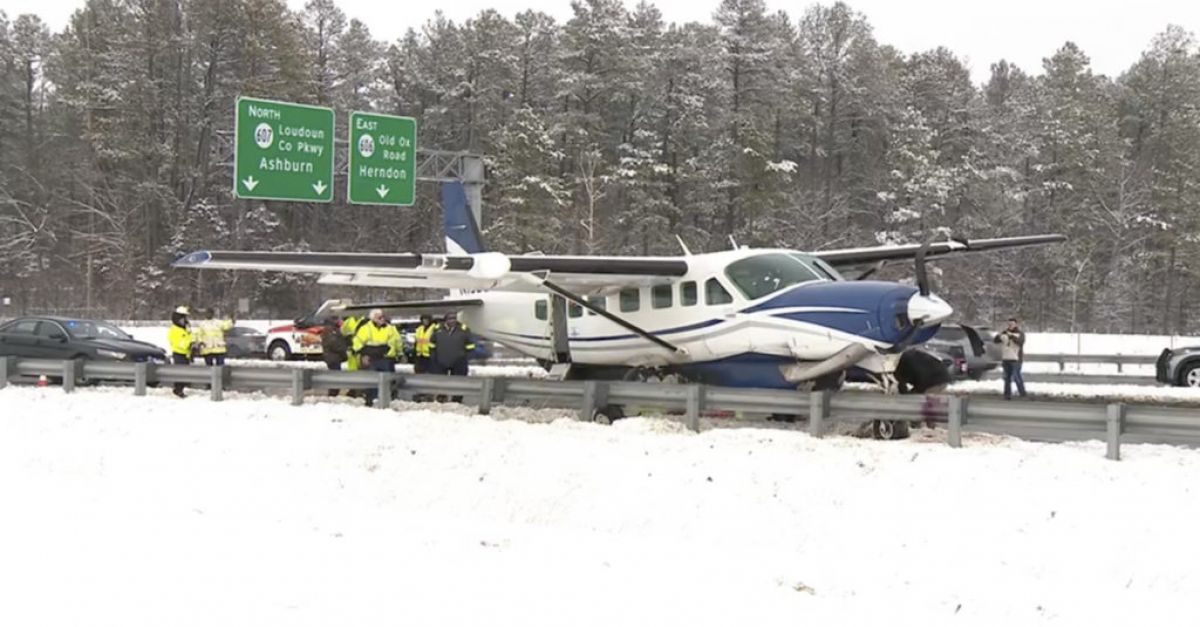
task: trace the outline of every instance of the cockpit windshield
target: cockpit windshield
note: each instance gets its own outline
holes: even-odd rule
[[[827,273],[817,269],[801,258],[785,253],[765,253],[731,263],[725,270],[727,276],[748,300],[754,300],[794,285],[807,282],[832,279]]]

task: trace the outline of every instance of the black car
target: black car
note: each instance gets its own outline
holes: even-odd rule
[[[144,361],[165,362],[165,350],[156,345],[136,340],[119,328],[109,323],[101,321],[51,317],[28,317],[11,320],[0,326],[0,356],[54,359],[69,359],[78,358],[100,360]]]
[[[236,326],[225,333],[227,356],[233,358],[266,358],[265,340],[266,335],[258,330],[248,327]]]
[[[968,377],[979,380],[987,371],[997,368],[1001,364],[1000,348],[992,340],[995,334],[991,329],[984,327],[974,327],[963,324],[942,324],[934,337],[922,345],[928,350],[949,356],[954,360],[952,373],[955,378]]]

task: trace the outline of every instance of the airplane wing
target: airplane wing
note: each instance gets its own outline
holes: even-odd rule
[[[963,240],[955,240],[931,243],[926,257],[930,259],[965,253],[990,251],[1063,242],[1067,237],[1057,234],[1040,235],[985,239]],[[923,244],[905,244],[822,251],[809,253],[836,267],[844,267],[915,258]]]
[[[386,314],[404,314],[409,315],[432,314],[442,315],[449,311],[458,311],[482,306],[485,302],[481,299],[470,299],[453,298],[441,300],[387,302],[335,305],[330,309],[335,313],[363,315],[373,309],[381,309]]]
[[[460,255],[430,254],[197,251],[184,256],[174,263],[175,267],[205,269],[274,271],[319,274],[321,284],[406,288],[411,287],[454,289],[502,289],[510,291],[544,292],[543,282],[550,277],[559,285],[582,294],[609,293],[623,288],[665,283],[688,272],[687,260],[677,257],[608,257],[531,255],[511,256],[495,252]]]

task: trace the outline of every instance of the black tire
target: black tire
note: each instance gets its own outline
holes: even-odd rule
[[[904,420],[877,420],[872,422],[872,434],[875,439],[884,440],[900,440],[907,439],[910,434],[910,426],[908,421]]]
[[[268,358],[272,361],[287,361],[291,359],[292,355],[290,348],[284,340],[276,340],[268,347],[267,354]]]
[[[1181,370],[1178,379],[1178,385],[1184,387],[1200,388],[1200,362],[1186,364]]]
[[[984,372],[980,370],[974,369],[976,370],[968,370],[967,375],[970,379],[975,380],[982,380]]]
[[[609,425],[616,421],[625,417],[623,409],[620,405],[609,404],[594,411],[593,416],[593,422],[600,424]]]

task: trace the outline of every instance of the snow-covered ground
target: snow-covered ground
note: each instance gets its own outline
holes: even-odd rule
[[[11,625],[527,625],[862,625],[1199,624],[1200,546],[1191,540],[1200,511],[1194,479],[1200,471],[1200,452],[1161,446],[1126,446],[1120,462],[1106,461],[1101,443],[1046,445],[986,436],[968,437],[962,450],[929,441],[880,442],[759,429],[722,429],[693,434],[661,419],[628,419],[610,427],[561,420],[539,425],[399,405],[403,411],[368,410],[341,399],[319,399],[298,408],[276,399],[234,396],[218,405],[198,397],[180,401],[159,390],[139,399],[122,390],[62,391],[11,387],[0,392],[0,591],[0,624]]]

